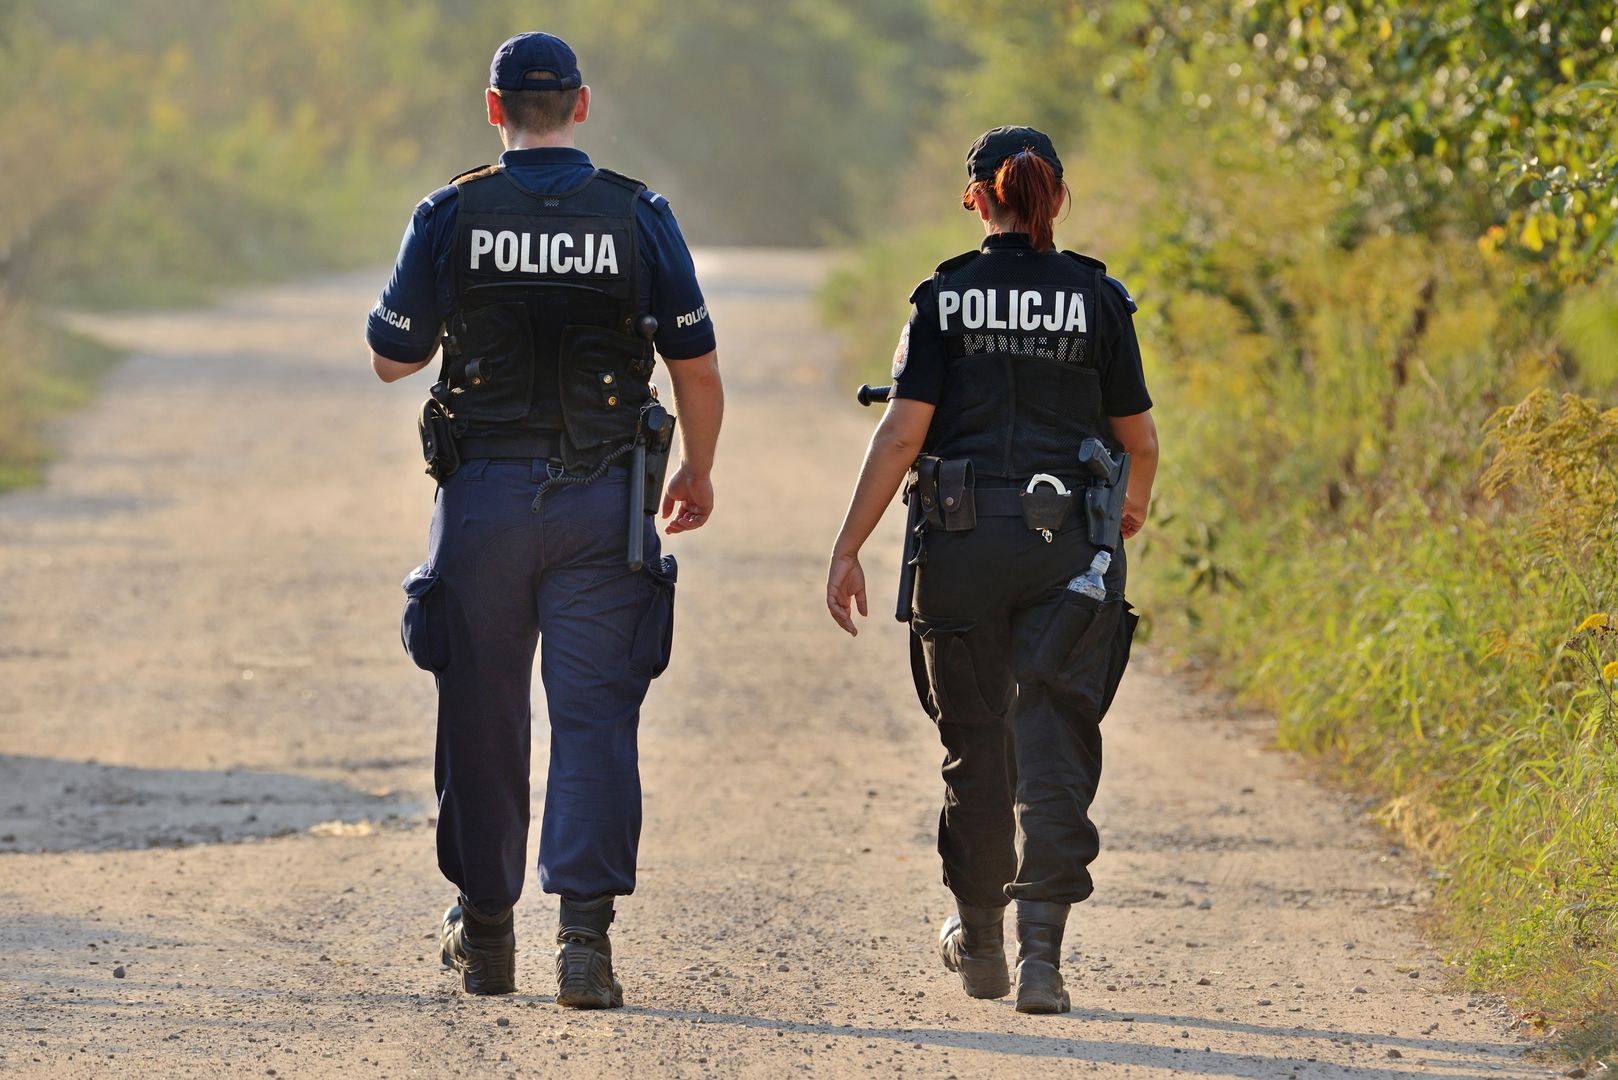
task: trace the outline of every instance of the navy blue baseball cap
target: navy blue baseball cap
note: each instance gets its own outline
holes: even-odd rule
[[[1048,163],[1059,180],[1063,174],[1063,166],[1048,135],[1033,128],[1024,126],[1002,126],[987,131],[973,143],[967,154],[966,167],[970,180],[992,180],[1002,162],[1024,150],[1031,152]]]
[[[541,32],[529,32],[514,36],[503,43],[495,53],[490,68],[490,87],[502,90],[566,90],[581,87],[582,81],[575,53],[565,41],[553,35]],[[553,77],[528,76],[529,72],[549,72]]]

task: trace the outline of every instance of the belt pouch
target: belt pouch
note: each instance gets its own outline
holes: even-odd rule
[[[943,529],[944,521],[940,495],[940,469],[944,463],[942,459],[935,456],[923,455],[917,459],[912,471],[913,479],[909,498],[919,500],[920,511],[929,525]]]
[[[1051,489],[1042,487],[1035,490],[1022,492],[1019,498],[1019,505],[1025,523],[1030,530],[1057,532],[1065,525],[1072,506],[1071,494],[1063,494]]]
[[[938,496],[943,529],[948,532],[971,530],[976,527],[976,507],[974,495],[975,479],[972,461],[966,458],[941,461],[938,471]]]
[[[445,480],[457,470],[460,464],[459,454],[453,437],[451,420],[443,405],[434,398],[429,398],[423,405],[418,422],[418,427],[427,473],[439,481]]]

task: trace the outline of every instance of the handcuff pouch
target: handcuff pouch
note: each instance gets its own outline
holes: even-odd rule
[[[1071,494],[1057,491],[1053,488],[1042,487],[1023,491],[1019,497],[1019,505],[1025,523],[1030,530],[1055,533],[1063,528],[1072,510],[1073,500]]]

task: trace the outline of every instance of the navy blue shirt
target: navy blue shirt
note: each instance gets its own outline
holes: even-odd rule
[[[391,277],[367,320],[367,340],[374,353],[402,363],[417,363],[430,358],[454,306],[453,258],[459,192],[452,183],[432,193],[418,204],[407,227]],[[642,270],[639,281],[641,309],[657,317],[659,328],[654,341],[658,352],[667,360],[687,359],[711,353],[716,348],[713,328],[687,246],[665,197],[643,190],[635,208]],[[500,160],[512,180],[536,194],[560,194],[577,188],[587,181],[595,168],[586,153],[574,148],[549,147],[505,151]]]
[[[1108,416],[1131,416],[1148,411],[1153,405],[1146,387],[1140,351],[1132,320],[1133,303],[1122,283],[1108,276],[1109,288],[1100,288],[1095,299],[1098,347],[1096,363],[1105,411]],[[915,290],[911,318],[904,328],[892,364],[893,396],[938,404],[943,391],[947,360],[943,339],[938,332],[937,303],[931,279]],[[981,250],[1033,250],[1025,233],[1004,233],[986,236]]]

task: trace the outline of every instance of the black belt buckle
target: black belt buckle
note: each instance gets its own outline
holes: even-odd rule
[[[1049,474],[1041,473],[1034,476],[1019,497],[1019,503],[1024,521],[1031,530],[1041,533],[1047,543],[1052,542],[1054,533],[1064,526],[1072,507],[1072,495],[1060,479]],[[1042,484],[1051,490],[1041,490]]]

